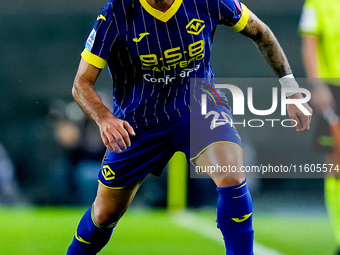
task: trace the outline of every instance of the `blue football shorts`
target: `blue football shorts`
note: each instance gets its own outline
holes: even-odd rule
[[[178,120],[144,130],[140,129],[136,130],[136,136],[130,136],[132,146],[120,153],[107,151],[104,157],[98,177],[101,184],[109,188],[116,189],[121,189],[138,180],[145,177],[150,173],[159,176],[166,165],[175,152],[180,151],[184,152],[189,165],[195,165],[195,159],[210,146],[216,143],[224,142],[237,144],[242,147],[241,137],[235,127],[229,123],[232,119],[231,110],[227,103],[223,103],[223,105],[210,104],[206,115],[201,114],[200,108],[192,111]]]

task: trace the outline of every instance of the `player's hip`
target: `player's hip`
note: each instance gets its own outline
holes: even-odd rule
[[[232,118],[229,108],[221,105],[208,108],[215,113],[209,116],[202,115],[200,111],[193,111],[175,120],[144,129],[136,129],[136,136],[130,138],[132,146],[120,153],[112,152],[108,151],[105,155],[99,176],[99,180],[103,185],[114,188],[122,188],[139,179],[144,177],[150,173],[159,174],[176,151],[181,151],[185,153],[187,158],[188,164],[194,158],[211,145],[218,142],[229,142],[237,144],[241,146],[241,139],[236,129],[230,123],[225,121],[215,126],[216,114],[223,116],[231,116],[227,119]]]

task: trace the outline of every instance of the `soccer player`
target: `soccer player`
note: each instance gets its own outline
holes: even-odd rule
[[[317,110],[323,114],[332,109],[338,114],[340,114],[340,49],[340,27],[336,25],[340,22],[340,17],[338,14],[340,10],[340,2],[336,0],[325,1],[307,0],[304,5],[299,27],[303,40],[303,56],[307,77],[313,79],[312,86],[313,84],[312,100]],[[340,201],[339,197],[340,185],[339,172],[333,171],[325,179],[325,199],[329,216],[334,232],[338,249],[336,254],[340,254]],[[331,164],[340,165],[340,151],[333,146],[333,142],[328,123],[325,118],[320,118],[315,139],[316,150],[327,154],[326,161]]]
[[[280,78],[283,86],[298,87],[285,55],[270,29],[247,8],[237,0],[110,0],[101,10],[86,42],[73,88],[73,96],[85,113],[93,119],[99,128],[102,139],[107,149],[99,175],[99,184],[96,198],[92,206],[86,211],[79,224],[67,254],[97,254],[109,240],[113,230],[133,199],[144,178],[150,173],[159,174],[176,150],[185,153],[189,164],[204,166],[215,165],[241,167],[243,162],[243,156],[240,136],[233,125],[212,126],[213,119],[201,114],[201,99],[206,90],[213,96],[215,100],[207,100],[207,109],[212,113],[231,119],[230,109],[225,97],[220,91],[214,89],[214,74],[210,64],[210,56],[214,33],[217,25],[222,24],[228,26],[253,40],[268,63]],[[223,235],[227,254],[249,255],[253,253],[252,202],[245,178],[243,173],[219,173],[210,175],[217,187],[218,196],[217,209],[217,224]],[[101,70],[107,65],[113,80],[113,111],[108,111],[93,88]],[[297,131],[305,131],[309,129],[310,115],[305,115],[294,105],[288,105],[289,116],[297,121]],[[289,98],[302,98],[302,94],[296,93]],[[303,105],[311,112],[308,104]],[[213,101],[219,102],[216,106]],[[236,49],[224,49],[232,51]]]

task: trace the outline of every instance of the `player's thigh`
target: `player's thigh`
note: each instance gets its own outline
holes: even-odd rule
[[[245,177],[244,173],[240,172],[240,170],[243,164],[243,151],[241,147],[237,144],[225,142],[220,142],[212,145],[203,152],[195,161],[195,165],[206,168],[210,167],[214,167],[215,171],[212,172],[208,171],[207,172],[214,181],[218,187],[220,187],[236,185],[244,181]]]
[[[119,189],[113,189],[100,184],[98,186],[97,196],[96,197],[93,206],[94,219],[98,224],[105,225],[118,221],[126,211],[132,201],[142,182],[142,178],[126,187]]]

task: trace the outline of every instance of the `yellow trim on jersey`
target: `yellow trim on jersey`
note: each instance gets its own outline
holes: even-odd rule
[[[92,53],[87,49],[85,48],[83,52],[81,53],[81,57],[87,62],[92,65],[100,69],[102,69],[106,66],[107,62],[108,61]]]
[[[200,155],[210,147],[215,144],[222,143],[234,144],[239,146],[242,150],[243,154],[244,153],[243,149],[239,144],[229,141],[219,141],[212,143],[207,146],[198,153],[195,157],[191,158],[190,157],[190,162],[194,165],[192,166],[196,166],[193,161],[193,160],[197,159]]]
[[[140,2],[144,9],[150,14],[156,18],[164,22],[166,22],[177,12],[183,1],[184,0],[175,0],[168,10],[165,12],[160,11],[154,8],[145,0],[140,0]]]
[[[250,12],[248,8],[242,3],[241,2],[242,10],[243,10],[242,15],[240,19],[232,28],[235,32],[239,32],[243,30],[247,24],[249,20],[250,14]]]
[[[110,189],[117,190],[127,188],[125,187],[111,187],[104,184],[99,180],[97,181],[103,186]]]

